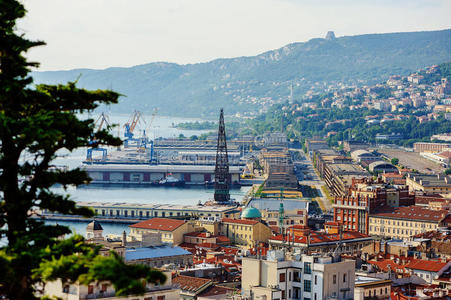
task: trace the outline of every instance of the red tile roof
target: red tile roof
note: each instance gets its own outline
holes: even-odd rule
[[[212,296],[225,295],[234,291],[234,289],[226,287],[217,286],[213,286],[208,289],[202,292],[197,296],[202,297],[207,297]],[[216,297],[215,299],[217,299]]]
[[[437,272],[447,265],[447,263],[439,261],[432,261],[417,259],[410,261],[410,263],[405,266],[407,268],[417,270],[421,270],[433,272]]]
[[[153,218],[128,226],[134,228],[148,229],[157,230],[168,231],[172,231],[179,227],[185,223],[185,221],[165,218]]]
[[[395,263],[393,260],[389,259],[384,259],[386,260],[376,261],[368,261],[368,263],[373,265],[377,267],[382,271],[384,272],[388,272],[390,270],[396,272],[403,273],[407,272],[405,271],[405,267],[406,266]]]
[[[419,220],[422,221],[438,222],[442,220],[446,216],[448,212],[445,210],[432,210],[424,207],[414,206],[409,206],[405,207],[390,208],[376,213],[370,214],[370,217],[380,217],[394,219]]]
[[[172,279],[172,283],[176,285],[180,286],[181,290],[183,291],[198,292],[199,289],[212,283],[213,282],[209,279],[200,278],[182,275],[180,275]]]
[[[247,220],[237,219],[223,218],[222,221],[224,223],[231,223],[245,225],[255,225],[259,223],[258,221],[254,220]]]
[[[321,232],[312,232],[310,235],[310,244],[315,244],[331,242],[335,242],[340,240],[340,234],[329,234]],[[342,234],[342,239],[343,241],[347,240],[349,242],[355,239],[367,238],[371,237],[359,232],[347,231]],[[294,243],[298,243],[307,244],[307,236],[294,236]],[[271,240],[278,241],[282,241],[282,235],[277,235],[269,239]],[[293,236],[285,236],[285,241],[293,241]]]

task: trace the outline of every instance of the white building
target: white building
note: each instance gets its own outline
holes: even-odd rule
[[[297,255],[292,259],[286,259],[283,250],[269,251],[266,258],[243,258],[242,265],[242,288],[243,294],[245,299],[305,299],[318,300],[322,299],[337,300],[353,299],[354,294],[355,274],[355,261],[341,261],[340,259],[329,256],[319,256]]]

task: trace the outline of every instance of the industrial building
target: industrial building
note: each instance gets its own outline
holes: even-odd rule
[[[154,165],[110,164],[94,164],[84,166],[84,168],[92,179],[91,183],[102,184],[140,184],[142,185],[151,184],[164,178],[169,174],[178,179],[183,181],[187,184],[205,184],[214,180],[215,165]],[[241,168],[237,166],[229,166],[230,178],[232,183],[239,183],[241,171]]]

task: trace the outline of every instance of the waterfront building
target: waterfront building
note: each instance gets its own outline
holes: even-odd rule
[[[130,228],[130,235],[138,238],[145,234],[151,234],[156,233],[160,235],[162,243],[168,243],[174,245],[178,245],[184,242],[184,235],[189,232],[193,232],[195,227],[193,222],[181,220],[162,218],[153,218],[129,226]]]
[[[87,227],[86,230],[86,239],[88,240],[99,241],[103,241],[103,229],[100,223],[95,220],[91,222],[90,222]]]
[[[380,212],[374,213],[369,215],[369,234],[388,238],[407,239],[414,235],[433,230],[436,230],[440,227],[448,225],[448,211],[444,210],[432,210],[427,208],[416,206],[408,206],[406,207],[401,207],[386,209]]]
[[[91,299],[101,299],[108,300],[123,299],[124,297],[117,296],[113,286],[110,282],[100,282],[87,285],[81,285],[77,283],[64,283],[60,280],[45,283],[43,295],[55,298],[72,300]],[[180,300],[180,289],[173,284],[171,276],[171,272],[164,272],[167,279],[165,283],[160,285],[146,284],[146,292],[142,295],[133,295],[132,299],[141,300],[155,299],[158,300]]]
[[[166,177],[169,173],[176,179],[183,181],[187,184],[205,184],[205,182],[211,182],[214,178],[215,165],[186,165],[170,164],[162,165],[140,164],[124,164],[95,164],[82,166],[92,180],[91,183],[96,184],[132,184],[149,185]],[[230,183],[239,182],[242,169],[240,166],[230,166],[229,170],[230,176]]]
[[[96,214],[96,218],[121,221],[122,220],[143,220],[155,217],[168,217],[174,219],[189,219],[206,218],[217,219],[233,217],[239,215],[239,212],[235,206],[217,205],[208,206],[208,205],[184,205],[162,204],[123,203],[103,202],[83,202],[81,201],[76,203],[79,206],[84,206],[93,209]],[[58,216],[48,211],[45,210],[40,213],[46,216],[51,216],[58,217]]]
[[[296,259],[287,259],[283,251],[269,251],[266,257],[258,258],[244,257],[242,261],[242,293],[250,299],[265,299],[269,300],[284,299],[309,299],[313,300],[328,299],[335,299],[339,300],[352,299],[354,294],[355,261],[342,261],[339,257],[321,256],[296,255]]]
[[[221,221],[219,230],[221,235],[223,235],[230,239],[231,243],[236,245],[243,246],[249,248],[254,247],[261,242],[267,242],[270,237],[271,237],[272,233],[271,229],[268,226],[257,220],[251,219],[233,219],[225,218]]]

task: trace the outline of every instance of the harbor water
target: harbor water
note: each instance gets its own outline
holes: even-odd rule
[[[53,187],[54,192],[70,194],[72,199],[76,201],[91,202],[108,202],[131,203],[164,204],[187,205],[196,205],[200,202],[203,203],[213,198],[214,189],[201,186],[175,187],[162,187],[120,186],[112,186],[90,185],[76,188],[70,186],[66,191],[61,187]],[[188,137],[192,135],[198,135],[208,131],[202,131],[180,130],[172,127],[173,124],[195,120],[189,119],[162,117],[157,116],[151,129],[152,134],[151,137],[177,137],[181,134]],[[78,149],[72,153],[66,152],[61,152],[59,158],[54,162],[58,165],[63,165],[72,168],[79,167],[86,156],[86,149]],[[84,236],[89,220],[80,220],[79,222],[65,221],[48,221],[49,224],[57,224],[69,226],[74,231]],[[104,235],[109,234],[121,234],[124,230],[128,233],[128,224],[100,223],[104,229]],[[231,190],[231,197],[237,201],[241,201],[249,189],[249,187],[242,187],[240,188]],[[110,116],[111,122],[123,125],[128,120],[128,115],[115,114]],[[145,117],[150,120],[150,115]],[[139,128],[136,134],[139,135]],[[115,135],[123,134],[120,132]]]

